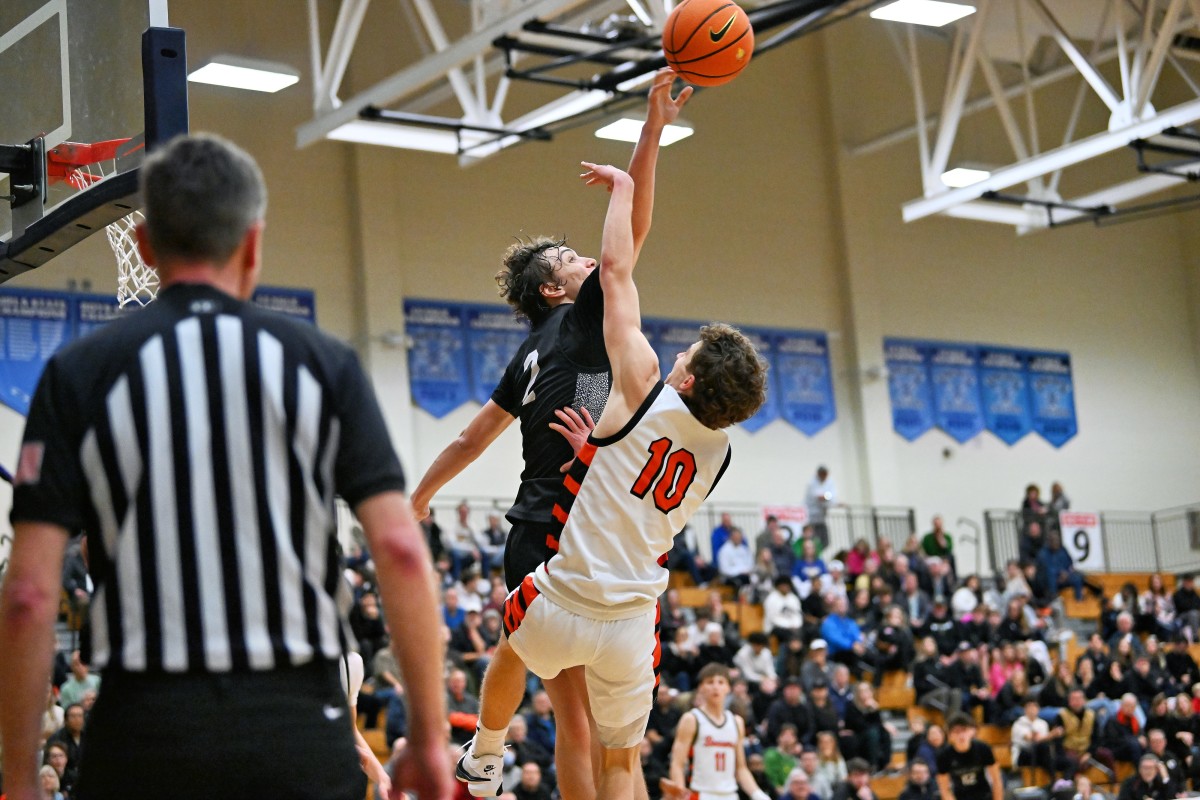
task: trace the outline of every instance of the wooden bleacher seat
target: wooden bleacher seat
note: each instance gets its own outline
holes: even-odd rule
[[[759,604],[751,604],[745,603],[741,605],[739,617],[739,629],[742,636],[744,638],[753,632],[763,630],[763,624],[764,614],[763,607]]]
[[[1011,745],[1011,732],[1009,728],[990,724],[985,724],[978,729],[976,736],[981,742],[991,745],[1003,745],[1007,747]]]
[[[878,701],[881,709],[896,711],[905,711],[915,703],[915,692],[913,688],[904,685],[892,686],[887,685],[885,675],[885,683],[877,691]]]
[[[944,726],[945,722],[945,718],[943,713],[939,711],[914,704],[907,709],[906,714],[910,727],[913,727],[917,722],[924,725],[935,724]]]
[[[1095,620],[1099,618],[1102,608],[1101,601],[1086,592],[1083,600],[1076,600],[1072,590],[1068,589],[1063,591],[1059,594],[1063,604],[1063,610],[1066,617],[1074,619]]]
[[[870,786],[878,800],[896,800],[900,795],[906,785],[907,779],[905,775],[882,775],[874,777],[870,780]]]
[[[390,751],[386,743],[385,731],[381,728],[375,728],[362,731],[363,738],[371,748],[373,752],[381,762],[386,764],[390,756]]]
[[[679,594],[681,605],[695,608],[708,606],[711,592],[718,592],[723,601],[734,601],[735,593],[732,587],[714,584],[708,587],[685,586],[677,587]]]

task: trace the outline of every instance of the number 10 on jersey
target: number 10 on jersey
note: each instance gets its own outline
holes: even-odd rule
[[[650,457],[629,491],[638,498],[644,498],[653,487],[653,499],[656,507],[665,514],[677,508],[682,502],[695,477],[696,465],[694,454],[685,449],[671,450],[673,443],[669,438],[663,437],[652,442],[648,449]]]

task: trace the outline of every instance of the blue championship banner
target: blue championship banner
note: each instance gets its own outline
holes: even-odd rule
[[[18,289],[5,289],[0,294],[0,401],[22,415],[28,415],[31,398],[44,367],[54,352],[69,339],[71,331],[71,298],[67,293]]]
[[[261,286],[256,289],[251,299],[256,306],[308,322],[315,325],[316,319],[314,291],[309,290]]]
[[[659,358],[661,375],[664,379],[671,371],[679,353],[685,351],[699,339],[699,332],[704,323],[693,321],[669,320],[658,320],[643,318],[643,331]]]
[[[405,327],[409,342],[408,362],[411,394],[415,404],[435,417],[441,418],[470,399],[464,325],[465,307],[461,304],[433,301],[404,300]]]
[[[1060,447],[1076,435],[1077,428],[1070,357],[1066,352],[1029,352],[1028,368],[1030,395],[1032,402],[1032,425],[1034,430],[1053,446]]]
[[[913,441],[934,427],[933,395],[927,359],[929,347],[928,343],[910,340],[887,338],[883,341],[893,419],[893,428],[906,440]]]
[[[1030,410],[1028,376],[1026,370],[1028,355],[1025,351],[1009,348],[982,346],[979,355],[980,387],[983,400],[983,409],[986,428],[1006,444],[1013,445],[1033,430]]]
[[[780,417],[779,398],[779,377],[772,368],[767,375],[766,400],[757,413],[741,423],[741,427],[751,433],[755,433]],[[770,363],[774,363],[774,343],[770,331],[747,328],[740,329],[753,342],[761,357]]]
[[[106,295],[83,295],[74,298],[72,303],[73,333],[74,338],[82,338],[128,313],[132,313],[139,308],[136,304],[122,311],[115,297]]]
[[[488,401],[501,375],[529,332],[528,324],[516,318],[509,306],[475,305],[466,307],[466,330],[470,376],[470,397],[482,406]]]
[[[773,362],[769,377],[774,376],[779,415],[807,436],[811,437],[831,424],[837,418],[831,376],[827,337],[822,332],[778,331],[771,335]]]
[[[939,344],[931,344],[929,355],[929,370],[933,391],[935,420],[939,428],[960,443],[968,441],[984,430],[984,416],[980,397],[977,364],[977,347],[973,345]]]

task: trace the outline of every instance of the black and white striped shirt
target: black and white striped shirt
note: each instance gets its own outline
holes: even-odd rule
[[[47,522],[89,533],[90,570],[97,587],[91,609],[93,664],[131,671],[199,671],[262,670],[340,656],[351,633],[343,626],[348,599],[336,550],[335,493],[354,505],[379,492],[404,489],[404,478],[373,393],[352,350],[308,325],[262,310],[205,285],[178,285],[165,289],[151,306],[61,350],[47,365],[32,403],[23,445],[11,520]]]

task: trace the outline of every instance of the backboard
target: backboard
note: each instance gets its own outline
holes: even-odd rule
[[[186,63],[182,31],[167,28],[166,0],[4,0],[0,5],[0,86],[5,87],[4,113],[0,117],[0,228],[0,282],[37,267],[84,238],[134,210],[138,167],[143,159],[148,131],[164,139],[186,129]],[[164,126],[164,115],[176,121]],[[93,145],[79,149],[71,143]]]

